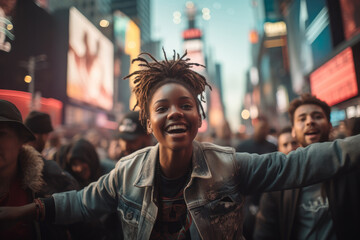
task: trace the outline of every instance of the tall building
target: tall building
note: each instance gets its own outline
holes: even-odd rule
[[[287,123],[287,114],[286,112],[290,99],[294,97],[294,93],[291,84],[288,55],[287,30],[286,24],[280,11],[280,6],[277,0],[260,0],[254,2],[254,11],[256,18],[256,27],[250,34],[250,40],[252,43],[252,64],[248,73],[247,90],[244,101],[247,109],[250,110],[251,119],[257,118],[258,114],[266,115],[273,124],[276,129]]]
[[[128,16],[132,20],[140,27],[141,35],[141,40],[142,44],[145,44],[151,41],[151,30],[150,7],[150,0],[112,0],[111,7],[113,12],[117,10],[119,10]]]

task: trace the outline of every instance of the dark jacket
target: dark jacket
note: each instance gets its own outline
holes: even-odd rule
[[[339,176],[322,184],[324,188],[329,201],[329,206],[337,239],[353,239],[354,236],[360,236],[360,171],[356,170],[345,175]],[[296,239],[295,233],[295,217],[301,189],[291,189],[287,190],[267,193],[263,194],[260,204],[260,210],[257,215],[256,221],[256,225],[254,233],[254,239],[259,240],[268,239],[285,240]]]
[[[54,193],[77,189],[77,183],[74,178],[65,174],[57,164],[44,159],[39,152],[37,152],[32,146],[23,146],[18,156],[20,178],[24,189],[25,189],[28,194],[29,203],[33,201],[34,198],[49,196]],[[69,239],[68,228],[64,225],[56,225],[45,222],[41,222],[41,223],[34,221],[33,225],[36,230],[37,235],[37,239],[55,239],[64,240]]]

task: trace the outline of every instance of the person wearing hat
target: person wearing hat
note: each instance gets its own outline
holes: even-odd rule
[[[121,154],[120,158],[128,155],[142,148],[153,145],[153,139],[151,134],[148,134],[141,124],[139,118],[139,111],[130,111],[124,116],[120,122],[116,136],[119,142]]]
[[[51,121],[49,114],[42,112],[36,111],[32,111],[26,118],[24,123],[34,134],[36,139],[32,141],[31,140],[28,144],[34,147],[37,151],[41,153],[43,151],[49,135],[49,133],[53,131],[53,129]]]
[[[42,158],[40,153],[26,143],[37,140],[29,128],[23,123],[21,113],[14,104],[8,101],[0,99],[0,207],[9,206],[19,206],[33,202],[35,198],[49,196],[56,191],[50,186],[43,176],[50,176]],[[39,225],[37,221],[24,220],[13,225],[0,224],[0,239],[37,239],[41,236],[50,239],[67,239],[67,229],[63,226],[57,226],[47,223]],[[71,190],[65,188],[63,190]]]

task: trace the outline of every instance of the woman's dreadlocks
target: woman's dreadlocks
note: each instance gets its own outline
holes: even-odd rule
[[[141,63],[137,65],[143,67],[143,69],[134,72],[123,78],[125,79],[129,79],[133,76],[135,76],[133,92],[135,93],[137,101],[134,107],[134,110],[137,105],[140,109],[140,120],[143,126],[146,127],[146,120],[148,116],[148,104],[155,90],[162,85],[168,82],[173,82],[182,84],[190,90],[197,101],[201,109],[203,117],[205,118],[205,114],[200,101],[205,102],[203,94],[207,85],[211,91],[211,87],[207,82],[204,76],[190,69],[194,66],[199,66],[206,67],[197,63],[189,63],[189,58],[184,59],[188,52],[186,50],[183,56],[181,56],[174,51],[173,60],[168,60],[164,49],[162,49],[164,54],[165,60],[163,61],[157,61],[150,53],[141,53],[138,58],[132,60],[132,64],[137,61]],[[154,62],[149,62],[140,55],[146,55],[151,58]],[[200,100],[196,97],[200,95]]]

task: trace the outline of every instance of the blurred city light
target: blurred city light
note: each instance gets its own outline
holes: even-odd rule
[[[210,9],[208,8],[203,8],[202,11],[203,14],[210,14]]]
[[[209,15],[203,15],[203,19],[206,20],[210,20],[211,16]]]
[[[181,19],[173,19],[173,22],[176,24],[180,24],[181,23]]]
[[[258,43],[259,39],[258,32],[255,30],[251,30],[249,34],[249,39],[250,43],[254,44]]]
[[[249,119],[250,115],[250,114],[249,110],[245,109],[241,112],[241,117],[245,120]]]
[[[9,30],[9,31],[13,29],[13,25],[11,24],[7,24],[7,30]]]
[[[175,11],[173,14],[173,17],[176,18],[181,18],[181,13],[179,11]]]
[[[258,117],[259,113],[258,109],[256,105],[252,105],[251,107],[250,105],[250,116],[252,119],[256,119]]]
[[[33,78],[29,75],[27,75],[24,77],[24,81],[27,83],[31,83],[32,79]]]
[[[100,26],[104,28],[108,27],[110,23],[109,22],[108,20],[102,19],[99,24]]]
[[[250,79],[253,86],[254,86],[258,85],[259,81],[259,72],[257,67],[251,67],[250,70]]]
[[[205,20],[210,20],[211,16],[210,13],[210,9],[208,8],[203,8],[202,11],[202,15],[203,13],[202,18]]]
[[[173,21],[176,25],[177,24],[181,23],[181,13],[179,11],[175,11],[173,14]]]

